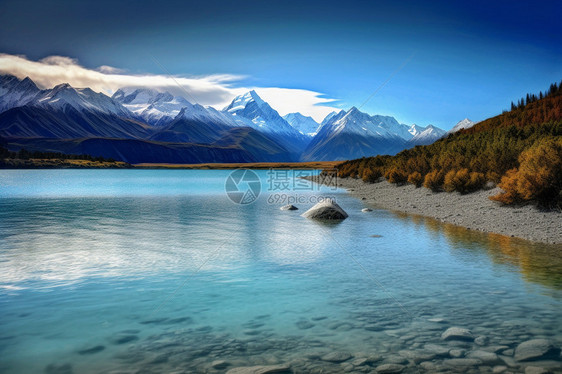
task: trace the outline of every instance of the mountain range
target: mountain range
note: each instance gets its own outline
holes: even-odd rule
[[[393,117],[367,114],[355,108],[331,113],[319,124],[312,118],[297,112],[288,114],[283,117],[253,90],[237,97],[223,110],[192,103],[182,97],[148,88],[121,88],[110,97],[87,88],[75,88],[67,84],[60,84],[51,89],[41,89],[29,78],[20,79],[11,75],[1,75],[0,80],[0,141],[13,151],[23,148],[33,151],[50,151],[108,157],[132,163],[268,162],[341,160],[381,154],[394,154],[404,149],[432,143],[448,133],[432,125],[426,127],[401,124]],[[467,128],[473,123],[467,119],[457,123],[458,128]]]

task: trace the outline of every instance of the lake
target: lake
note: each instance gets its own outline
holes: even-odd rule
[[[488,372],[510,364],[509,371],[523,373],[528,365],[562,370],[561,357],[555,349],[529,361],[515,361],[515,347],[531,339],[547,339],[558,349],[562,344],[562,247],[541,245],[498,235],[475,232],[420,217],[402,215],[383,210],[361,213],[364,203],[347,195],[343,190],[304,184],[293,172],[256,171],[257,178],[224,170],[1,170],[0,175],[0,373],[186,373],[199,372],[222,373],[239,366],[287,364],[296,372],[370,372],[383,365],[405,373],[445,371]],[[332,196],[350,217],[339,223],[321,223],[299,216],[322,197]],[[451,326],[470,330],[470,337],[444,340],[441,335]],[[299,207],[298,211],[283,211],[278,208],[289,201]]]

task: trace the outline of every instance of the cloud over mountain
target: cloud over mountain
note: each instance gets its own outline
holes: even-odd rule
[[[196,102],[203,105],[209,105],[221,110],[225,106],[236,96],[253,89],[258,89],[265,99],[282,115],[296,111],[309,115],[319,121],[335,109],[329,105],[336,100],[324,98],[321,93],[309,90],[273,87],[236,87],[236,84],[246,77],[240,75],[222,74],[194,77],[173,76],[153,74],[131,74],[118,68],[104,65],[95,69],[91,69],[81,66],[77,60],[64,56],[49,56],[37,61],[31,60],[21,55],[0,54],[0,74],[11,74],[20,78],[29,77],[42,88],[51,88],[62,83],[68,83],[74,87],[89,87],[96,91],[111,95],[120,88],[127,87],[136,87],[160,89]]]

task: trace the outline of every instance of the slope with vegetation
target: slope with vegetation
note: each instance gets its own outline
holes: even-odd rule
[[[420,146],[401,152],[395,156],[379,156],[347,161],[341,164],[338,172],[340,177],[357,177],[371,183],[378,181],[382,176],[390,182],[398,184],[411,183],[419,187],[424,186],[435,191],[455,191],[466,193],[483,188],[489,182],[498,183],[504,192],[491,198],[505,204],[517,204],[529,201],[535,201],[542,205],[561,203],[562,175],[562,83],[552,84],[547,92],[528,96],[512,106],[510,111],[484,121],[468,129],[461,130],[428,146]]]

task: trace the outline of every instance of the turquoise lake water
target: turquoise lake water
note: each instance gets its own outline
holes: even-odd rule
[[[186,373],[199,372],[222,373],[234,367],[271,364],[290,364],[293,372],[370,372],[384,363],[400,364],[405,372],[461,371],[486,372],[510,362],[512,372],[522,372],[531,364],[561,371],[561,356],[544,357],[535,362],[515,362],[512,351],[522,342],[543,337],[562,347],[562,247],[535,244],[498,235],[473,232],[420,217],[402,215],[378,209],[363,214],[364,203],[347,195],[345,191],[316,186],[296,188],[290,178],[288,189],[272,188],[267,171],[258,171],[262,188],[255,203],[235,205],[225,193],[225,183],[231,171],[189,170],[0,170],[0,373]],[[321,196],[332,196],[349,214],[349,218],[339,224],[314,222],[299,216]],[[452,325],[469,329],[480,343],[442,340],[441,334]],[[450,349],[460,351],[460,357],[469,357],[471,351],[496,352],[498,357],[477,362],[451,362]],[[283,196],[298,200],[299,211],[280,211]],[[324,355],[334,352],[352,357],[341,362],[330,361]]]

